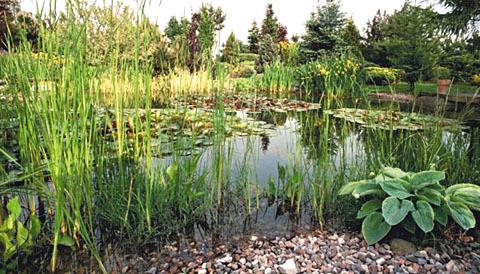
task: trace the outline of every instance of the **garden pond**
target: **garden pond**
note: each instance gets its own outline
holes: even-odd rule
[[[194,238],[198,241],[207,244],[212,241],[224,241],[235,235],[244,235],[252,232],[270,234],[286,233],[298,229],[309,229],[316,226],[339,227],[346,226],[356,213],[355,200],[337,198],[335,194],[341,186],[350,181],[361,179],[384,166],[398,166],[405,170],[422,170],[434,167],[446,171],[450,183],[470,182],[477,183],[480,177],[480,140],[478,128],[461,122],[464,117],[461,113],[411,113],[411,106],[389,103],[372,106],[366,101],[336,101],[333,108],[326,110],[320,105],[297,100],[231,96],[218,99],[214,97],[194,97],[172,100],[171,109],[150,109],[151,115],[145,115],[146,109],[139,112],[126,109],[123,117],[117,117],[112,109],[97,108],[97,116],[102,126],[97,129],[97,134],[102,135],[106,149],[114,162],[118,136],[127,136],[127,149],[142,141],[144,132],[135,128],[136,121],[151,123],[151,146],[153,157],[151,161],[145,161],[143,168],[147,170],[166,170],[168,174],[178,162],[194,160],[195,173],[198,177],[215,175],[225,184],[221,196],[222,202],[213,208],[207,209],[191,220],[187,230],[176,234]],[[2,119],[1,125],[3,133],[1,137],[5,144],[15,133],[15,120]],[[19,154],[16,142],[11,142],[6,146],[11,152]],[[108,172],[113,179],[117,170],[114,163]],[[478,109],[465,112],[471,117],[478,116]],[[198,189],[198,195],[202,195],[204,190]]]

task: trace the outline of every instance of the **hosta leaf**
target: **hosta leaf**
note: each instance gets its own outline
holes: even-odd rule
[[[458,201],[463,203],[469,207],[473,209],[478,210],[480,211],[480,189],[474,188],[464,188],[457,190],[453,195],[454,199]]]
[[[433,209],[428,202],[420,200],[416,202],[416,208],[417,209],[412,212],[412,216],[417,225],[426,233],[427,233],[433,230],[434,226],[434,211]]]
[[[460,225],[464,230],[467,230],[475,227],[476,221],[474,216],[471,210],[464,204],[457,202],[448,202],[447,204],[450,211],[450,214],[456,223]]]
[[[391,226],[386,223],[383,218],[382,214],[378,212],[373,212],[365,218],[362,224],[362,232],[363,236],[368,244],[371,245],[376,243],[385,237],[389,233]]]
[[[372,199],[374,200],[370,200],[364,203],[361,208],[358,212],[357,214],[357,218],[360,219],[364,218],[373,212],[374,212],[381,208],[382,206],[382,201],[381,201],[377,199]]]
[[[382,194],[382,190],[380,186],[378,184],[370,182],[367,183],[358,185],[355,189],[352,194],[355,198],[357,198],[368,195],[377,194]]]
[[[392,178],[402,178],[408,175],[407,173],[398,168],[386,167],[381,170],[381,172],[386,176]]]
[[[370,182],[370,180],[363,180],[359,181],[351,182],[345,185],[340,189],[339,194],[340,195],[348,195],[352,194],[356,187],[360,185],[365,184]]]
[[[408,200],[400,200],[395,197],[388,197],[383,201],[382,206],[382,213],[385,220],[389,225],[393,226],[398,224],[403,221],[410,211],[414,209],[414,206],[412,202]]]
[[[401,226],[407,231],[413,234],[415,234],[416,230],[416,224],[411,215],[412,214],[408,215],[407,216],[401,223]]]
[[[396,197],[400,199],[405,199],[413,196],[405,186],[406,182],[400,179],[391,179],[380,183],[381,188],[387,193],[391,196]]]
[[[434,208],[434,212],[435,216],[434,219],[440,224],[444,226],[446,226],[448,222],[448,209],[444,207],[435,206]]]
[[[472,184],[457,184],[452,186],[451,186],[446,189],[445,194],[448,195],[454,194],[457,191],[461,189],[470,188],[476,189],[480,189],[480,186]]]
[[[435,205],[440,206],[442,201],[442,194],[438,191],[434,189],[428,188],[427,187],[417,191],[417,197],[430,203]]]
[[[415,189],[420,189],[438,182],[445,179],[445,172],[440,171],[436,171],[430,170],[432,171],[424,171],[416,173],[411,176],[410,181],[411,185],[413,185]]]
[[[7,208],[9,213],[13,218],[15,221],[20,216],[21,212],[21,208],[18,197],[14,197],[14,198],[10,200],[7,204]]]

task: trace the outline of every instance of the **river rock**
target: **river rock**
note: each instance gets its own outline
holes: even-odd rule
[[[410,254],[412,254],[416,252],[416,247],[413,243],[400,239],[394,239],[390,242],[390,246],[393,253],[398,256],[404,256]]]
[[[288,274],[294,274],[298,273],[298,271],[295,262],[293,258],[287,260],[285,260],[287,261],[283,264],[279,266],[279,270],[283,273]]]

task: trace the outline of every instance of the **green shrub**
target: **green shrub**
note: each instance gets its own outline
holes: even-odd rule
[[[403,74],[403,71],[399,69],[388,68],[376,67],[368,67],[364,69],[365,79],[368,84],[383,85],[387,85],[397,83],[401,78]]]
[[[255,63],[258,59],[258,54],[250,53],[241,53],[240,56],[240,62],[251,62]]]
[[[480,186],[469,184],[457,184],[445,189],[439,182],[445,179],[445,172],[431,170],[415,173],[407,173],[397,168],[386,168],[382,169],[378,175],[371,179],[348,183],[340,191],[340,195],[352,195],[356,198],[367,196],[372,196],[373,198],[365,202],[357,214],[357,218],[364,219],[362,225],[362,233],[368,244],[375,244],[386,236],[393,226],[400,225],[408,232],[415,233],[418,226],[425,234],[434,230],[435,222],[443,226],[447,225],[449,216],[459,225],[466,230],[474,228],[476,223],[472,210],[480,211]]]
[[[255,70],[254,66],[244,65],[246,64],[240,64],[239,66],[235,67],[234,72],[234,76],[237,78],[248,78],[256,74],[256,70]]]
[[[433,69],[434,76],[438,79],[451,79],[451,73],[449,69],[445,67],[438,66]]]

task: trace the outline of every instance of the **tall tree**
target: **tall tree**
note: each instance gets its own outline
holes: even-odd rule
[[[171,42],[175,41],[178,37],[182,37],[182,38],[186,37],[189,27],[189,20],[183,17],[179,20],[174,16],[172,16],[168,22],[166,27],[164,31],[165,35]]]
[[[232,32],[228,38],[224,47],[222,54],[222,61],[226,62],[230,64],[236,65],[239,63],[240,59],[240,45],[235,36],[233,32]]]
[[[366,34],[366,38],[362,47],[362,53],[365,59],[368,61],[383,67],[387,67],[390,66],[390,62],[387,57],[387,53],[384,42],[385,40],[385,26],[388,20],[388,16],[384,13],[383,16],[379,9],[376,14],[372,20],[367,23]]]
[[[13,21],[14,23],[16,13],[19,11],[19,0],[0,0],[0,48],[6,49],[6,39],[8,34],[9,28],[11,31],[14,26]]]
[[[252,24],[252,26],[249,30],[248,41],[249,45],[249,49],[251,53],[258,53],[260,37],[260,31],[257,25],[256,21],[255,20]]]
[[[340,3],[337,1],[328,1],[326,5],[317,7],[316,11],[312,12],[310,19],[306,22],[306,33],[303,37],[303,40],[300,44],[300,55],[302,58],[301,62],[306,62],[317,59],[323,54],[327,52],[337,50],[341,44],[341,40],[340,33],[345,23],[345,15],[340,10]]]
[[[350,48],[352,51],[356,52],[360,51],[361,44],[361,40],[362,38],[359,31],[354,22],[352,18],[348,19],[346,24],[344,28],[342,29],[341,34],[341,38],[346,47]]]
[[[262,35],[259,45],[259,55],[256,64],[256,68],[258,72],[262,72],[265,66],[273,64],[279,58],[278,47],[277,43],[275,43],[275,38],[270,35],[271,34],[265,34],[267,35]]]
[[[198,34],[198,38],[200,49],[202,63],[206,64],[208,62],[212,60],[212,54],[213,46],[215,43],[216,31],[220,31],[224,27],[225,15],[220,7],[214,8],[210,5],[204,5],[200,9],[199,15]]]
[[[268,4],[266,10],[265,17],[262,24],[261,30],[261,34],[264,35],[269,35],[273,38],[275,39],[277,38],[279,25],[278,20],[273,10],[273,6],[272,4]]]
[[[480,1],[476,0],[438,0],[439,3],[443,5],[448,9],[447,13],[441,14],[440,17],[444,25],[450,31],[457,34],[466,32],[470,27],[476,28],[479,23],[480,25]]]
[[[415,83],[432,70],[436,63],[439,55],[439,46],[438,27],[433,23],[436,15],[432,8],[422,8],[405,3],[401,10],[390,16],[386,25],[387,36],[385,42],[389,60],[393,66],[405,70],[406,74],[405,78],[410,85],[410,90],[414,91]]]

